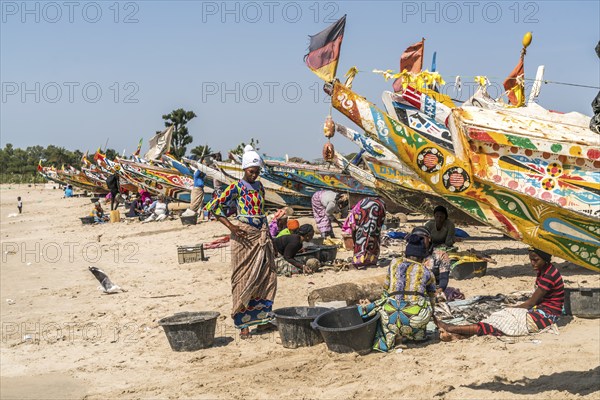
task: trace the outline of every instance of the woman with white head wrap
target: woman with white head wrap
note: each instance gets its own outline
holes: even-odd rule
[[[235,325],[240,331],[241,338],[250,338],[250,326],[268,327],[272,319],[272,305],[276,293],[277,277],[274,261],[274,250],[264,211],[265,191],[258,178],[262,164],[262,158],[249,144],[244,150],[242,161],[244,176],[241,180],[228,186],[219,197],[209,202],[204,209],[210,212],[231,231],[232,269],[232,289],[233,305],[232,316]],[[235,201],[237,206],[237,223],[234,224],[226,218],[225,206]]]

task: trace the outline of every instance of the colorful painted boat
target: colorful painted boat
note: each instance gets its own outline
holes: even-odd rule
[[[48,180],[56,183],[60,185],[67,185],[67,183],[59,178],[57,171],[54,167],[45,167],[41,165],[41,160],[39,165],[37,169],[38,173]]]
[[[108,193],[108,190],[98,182],[92,180],[86,176],[83,172],[76,169],[72,167],[68,167],[68,169],[62,169],[57,171],[58,176],[60,180],[72,185],[73,186],[86,191],[91,191],[95,193]]]
[[[95,170],[91,168],[85,168],[85,167],[80,170],[87,178],[97,186],[108,192],[110,191],[106,183],[106,176],[99,171],[100,170]]]
[[[117,158],[116,162],[120,167],[119,172],[124,175],[126,179],[147,190],[152,193],[158,194],[162,194],[171,199],[189,203],[191,200],[191,190],[193,186],[193,177],[182,175],[179,171],[172,169],[168,169],[147,164],[143,164],[128,160]]]
[[[265,188],[267,201],[275,204],[278,206],[290,206],[296,209],[311,209],[310,197],[297,191],[291,189],[269,179],[269,175],[261,176],[259,178]],[[223,174],[229,178],[229,182],[232,183],[237,181],[243,177],[244,172],[239,164],[228,162],[215,162],[215,164]]]
[[[369,171],[363,169],[353,164],[345,157],[341,154],[335,150],[335,156],[334,161],[339,168],[344,172],[346,172],[359,182],[366,187],[376,190],[376,179],[374,175]]]
[[[294,180],[319,189],[325,189],[337,191],[341,191],[362,196],[377,196],[373,189],[366,187],[351,176],[344,174],[341,169],[331,165],[322,166],[316,165],[297,163],[291,163],[270,159],[266,159],[265,164],[269,166],[272,172],[287,179]]]
[[[600,271],[600,226],[598,216],[585,213],[566,198],[564,207],[557,203],[562,196],[552,191],[562,189],[559,180],[574,186],[569,189],[583,194],[596,191],[600,164],[600,149],[592,144],[598,142],[598,136],[579,126],[574,127],[559,117],[551,121],[545,113],[533,112],[524,116],[521,110],[485,110],[474,107],[466,107],[453,110],[448,120],[454,151],[450,150],[392,118],[373,104],[338,82],[326,85],[326,91],[332,96],[332,105],[394,153],[433,189],[453,204],[480,220],[514,238],[589,269]],[[510,160],[526,157],[526,161],[538,167],[537,178],[530,181],[536,194],[516,181],[514,173],[529,173],[530,168],[516,167],[511,171],[507,163],[500,166],[501,157],[512,154]],[[581,179],[562,178],[564,170]],[[489,173],[491,165],[499,165],[494,174]]]
[[[362,159],[375,178],[375,189],[379,194],[388,198],[410,211],[422,214],[429,217],[433,215],[434,208],[439,205],[445,206],[452,221],[463,224],[482,225],[480,221],[451,204],[422,181],[418,175],[399,160],[397,156],[379,143],[363,134],[346,127],[340,124],[336,124],[336,132],[356,143],[363,151]]]

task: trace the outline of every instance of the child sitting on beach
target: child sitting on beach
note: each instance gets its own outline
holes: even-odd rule
[[[106,215],[99,202],[95,202],[94,204],[95,208],[92,212],[92,216],[94,217],[94,222],[97,223],[103,223],[108,221],[109,217]]]

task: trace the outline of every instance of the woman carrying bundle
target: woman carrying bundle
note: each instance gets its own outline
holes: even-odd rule
[[[240,336],[244,339],[250,337],[249,327],[268,327],[272,319],[272,308],[277,286],[277,275],[274,263],[274,247],[268,229],[266,216],[264,212],[265,191],[261,183],[257,181],[262,163],[261,156],[248,145],[245,150],[242,160],[244,175],[241,180],[228,186],[219,197],[210,201],[204,209],[210,212],[231,231],[232,292],[233,302],[232,316],[236,328],[240,329]],[[237,204],[237,223],[233,223],[226,218],[225,206],[234,200]]]

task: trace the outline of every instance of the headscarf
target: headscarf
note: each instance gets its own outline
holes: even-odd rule
[[[435,207],[433,215],[434,213],[434,216],[437,212],[441,212],[441,213],[445,214],[446,219],[448,219],[448,213],[447,209],[443,206],[441,205],[439,205]]]
[[[294,212],[292,208],[290,207],[284,207],[280,209],[279,209],[274,213],[273,218],[275,219],[279,219],[285,216],[286,217],[293,215]]]
[[[424,241],[424,237],[416,234],[412,234],[407,236],[408,243],[405,250],[405,254],[407,257],[411,256],[419,258],[425,258],[428,254]]]
[[[308,224],[303,224],[305,225],[300,226],[297,231],[296,233],[301,236],[306,236],[310,234],[310,233],[314,233],[314,229],[312,225]]]
[[[262,159],[259,154],[255,151],[251,145],[247,145],[244,149],[244,153],[242,159],[242,169],[246,169],[252,167],[262,167]]]
[[[289,219],[287,222],[287,229],[291,231],[293,231],[299,229],[300,225],[298,220],[294,219]]]
[[[408,243],[405,252],[405,256],[413,256],[421,258],[425,258],[428,254],[428,250],[425,246],[425,237],[430,238],[431,236],[429,230],[423,226],[415,227],[411,232],[405,239]]]
[[[530,252],[532,252],[536,254],[543,260],[547,263],[550,263],[552,255],[543,251],[542,250],[531,247],[527,250]]]
[[[431,237],[431,235],[428,229],[424,226],[419,226],[421,227],[415,227],[412,231],[410,235],[416,235],[426,237]]]

